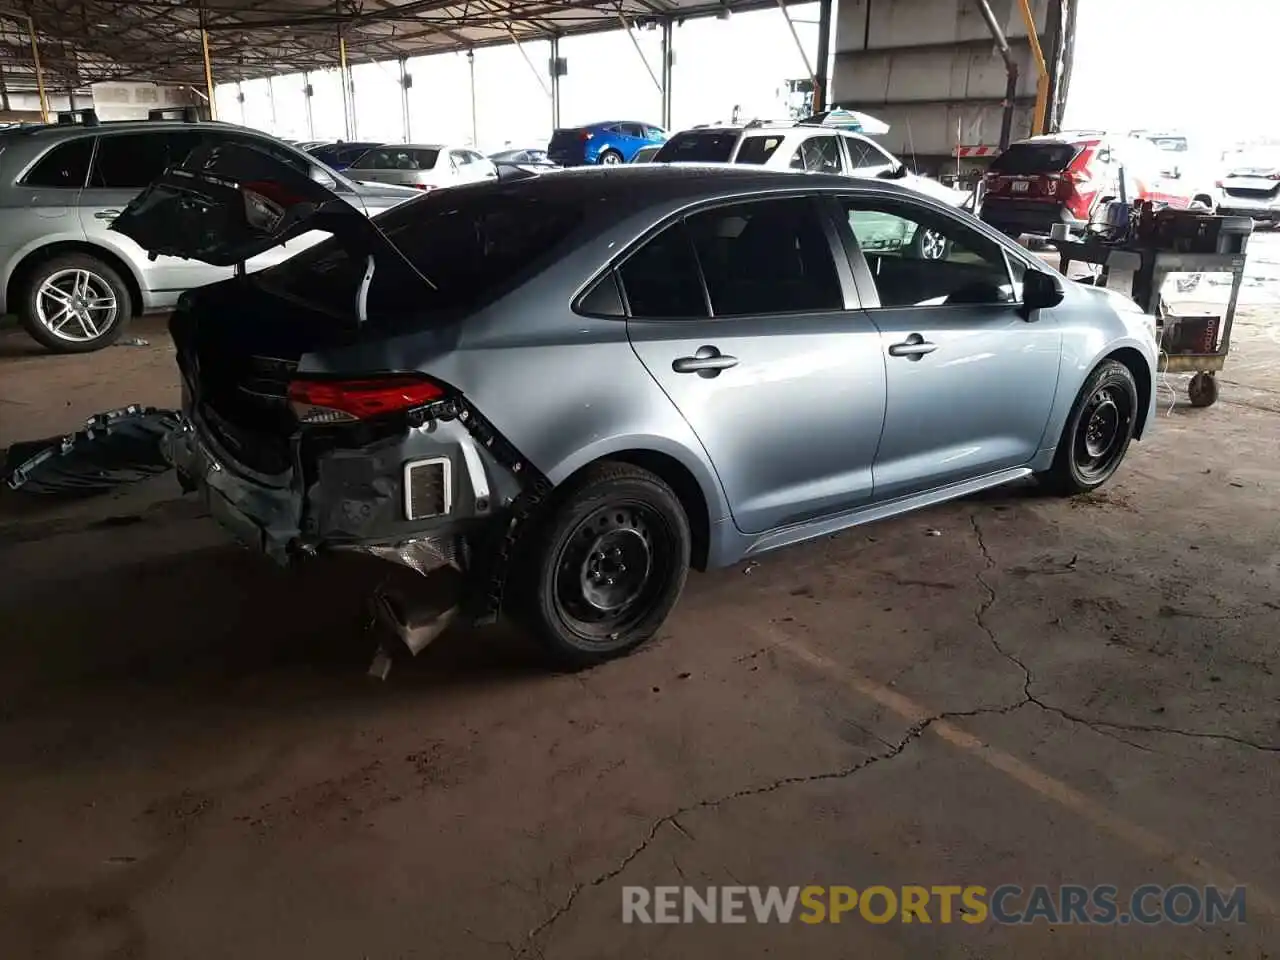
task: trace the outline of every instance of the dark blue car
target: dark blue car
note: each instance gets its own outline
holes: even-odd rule
[[[383,142],[362,142],[358,141],[340,142],[325,144],[311,148],[308,152],[330,168],[339,171],[345,171],[357,160],[372,148],[383,146]]]
[[[548,146],[548,156],[551,161],[562,166],[574,166],[600,164],[607,165],[629,163],[637,152],[646,145],[661,144],[668,138],[666,132],[651,124],[627,121],[612,121],[555,130]]]

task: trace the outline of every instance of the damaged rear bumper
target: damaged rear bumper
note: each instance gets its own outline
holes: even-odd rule
[[[460,584],[460,602],[472,619],[492,619],[500,608],[507,561],[520,519],[528,515],[546,487],[545,480],[463,403],[362,448],[294,443],[292,469],[269,477],[255,473],[231,455],[198,411],[188,401],[182,424],[165,438],[164,451],[185,489],[200,495],[213,519],[241,544],[284,567],[323,552],[349,552],[387,560],[425,575],[451,567],[450,578]],[[438,465],[444,483],[434,516],[415,517],[409,468],[423,464]]]

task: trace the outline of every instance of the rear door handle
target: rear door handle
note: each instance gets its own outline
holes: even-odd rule
[[[100,220],[113,220],[117,218],[121,215],[121,210],[117,209],[106,209],[94,213],[94,218]]]
[[[679,373],[697,373],[700,377],[708,378],[717,376],[721,370],[733,367],[738,364],[738,358],[723,354],[715,346],[707,345],[699,348],[693,356],[680,357],[673,361],[672,366],[673,371]]]
[[[919,334],[913,333],[903,342],[890,345],[888,352],[892,357],[906,357],[911,360],[918,361],[925,355],[931,353],[937,349],[937,345],[927,341]]]

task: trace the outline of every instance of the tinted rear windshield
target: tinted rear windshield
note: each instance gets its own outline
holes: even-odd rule
[[[691,132],[679,133],[668,140],[653,158],[654,162],[684,162],[723,163],[729,161],[738,138],[737,131],[720,131],[718,132]]]
[[[431,149],[400,147],[385,147],[370,150],[364,154],[352,165],[351,169],[376,170],[398,170],[413,171],[434,169],[440,150]]]
[[[548,146],[548,150],[578,145],[582,143],[583,128],[567,128],[556,130],[553,134]]]
[[[992,172],[1016,174],[1033,174],[1056,173],[1064,171],[1080,151],[1080,147],[1075,144],[1059,143],[1023,143],[1012,145],[992,162],[989,168]]]
[[[399,205],[374,221],[420,273],[435,285],[434,291],[391,257],[380,257],[369,292],[368,315],[370,322],[391,325],[432,312],[470,311],[500,296],[553,262],[567,238],[585,219],[585,200],[553,197],[515,188],[496,189],[486,186],[478,188],[455,188]],[[354,313],[354,299],[367,265],[364,256],[353,255],[333,238],[257,275],[264,284],[299,299],[343,314]]]

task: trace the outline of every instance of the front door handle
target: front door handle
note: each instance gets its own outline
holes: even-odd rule
[[[913,333],[903,342],[890,345],[888,352],[892,357],[906,357],[911,360],[916,361],[920,360],[923,356],[936,350],[938,345],[926,341],[919,333]]]
[[[121,215],[121,210],[117,209],[106,209],[94,213],[94,218],[100,220],[113,220],[117,218]]]
[[[737,365],[738,359],[732,356],[723,354],[715,347],[708,344],[699,348],[693,356],[681,357],[673,361],[672,366],[673,371],[679,373],[697,373],[700,377],[707,378],[718,376],[721,371]]]

